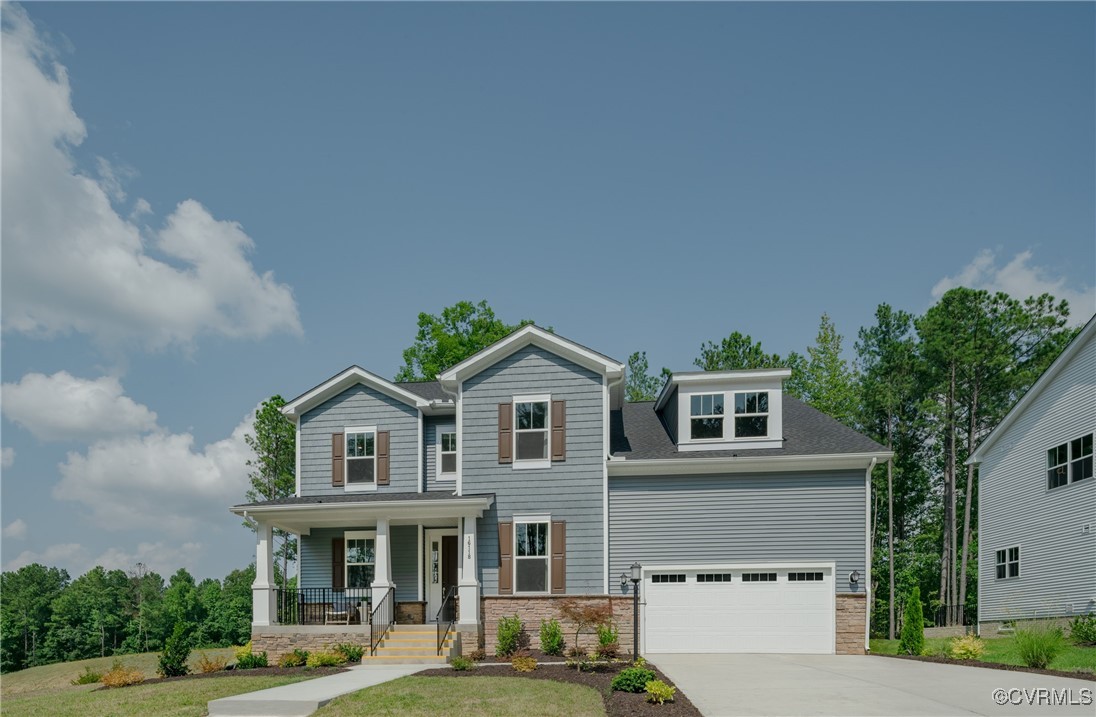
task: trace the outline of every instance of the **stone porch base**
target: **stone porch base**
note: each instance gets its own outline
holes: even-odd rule
[[[296,649],[306,650],[310,652],[333,649],[335,645],[342,643],[350,643],[364,646],[368,653],[370,638],[370,629],[368,625],[277,625],[273,626],[252,626],[252,652],[256,654],[266,651],[269,665],[276,666],[282,656]]]

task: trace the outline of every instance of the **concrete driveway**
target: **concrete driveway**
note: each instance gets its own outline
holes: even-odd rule
[[[1096,714],[1093,699],[1096,682],[993,669],[956,666],[872,656],[783,655],[751,654],[725,655],[679,654],[650,656],[649,661],[661,668],[706,717],[749,715],[921,716],[954,715],[1087,715]],[[994,693],[998,689],[1006,690],[1004,705],[995,704]],[[1051,704],[1048,700],[1065,698],[1065,704]]]

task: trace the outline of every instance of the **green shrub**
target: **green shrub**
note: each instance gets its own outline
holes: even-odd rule
[[[1096,614],[1089,614],[1076,617],[1070,623],[1070,638],[1075,644],[1083,646],[1096,646]]]
[[[903,616],[903,622],[898,650],[900,654],[920,655],[924,648],[924,620],[919,587],[914,587],[905,605]]]
[[[499,620],[497,628],[497,635],[496,656],[503,657],[509,656],[518,649],[524,627],[523,623],[517,615],[510,617],[504,617]]]
[[[655,679],[655,672],[641,667],[630,667],[623,670],[614,677],[611,683],[612,690],[636,693],[640,693],[645,691],[647,683]]]
[[[359,645],[351,643],[341,643],[334,646],[334,651],[342,655],[345,662],[361,662],[364,654],[364,648]]]
[[[653,680],[646,683],[645,688],[647,695],[646,700],[650,703],[662,705],[666,702],[672,702],[677,689],[660,680]]]
[[[107,672],[103,674],[101,680],[102,684],[109,688],[121,687],[136,684],[143,682],[145,678],[143,673],[139,669],[126,666],[119,660],[115,659],[111,669]]]
[[[519,672],[533,672],[537,667],[537,660],[530,656],[519,656],[513,658],[511,662],[513,669]]]
[[[540,648],[545,654],[557,656],[562,655],[565,645],[562,628],[558,620],[554,619],[546,621],[542,619],[539,634]]]
[[[609,623],[605,624],[597,625],[596,629],[598,638],[598,642],[601,646],[619,643],[619,632]]]
[[[206,674],[225,670],[227,666],[227,657],[219,656],[210,657],[208,653],[202,653],[197,661],[197,665],[199,672]]]
[[[451,659],[450,664],[453,670],[462,671],[467,671],[475,668],[475,662],[471,659],[462,656],[458,656]]]
[[[257,654],[249,652],[237,658],[236,668],[241,670],[248,669],[264,668],[268,667],[268,661],[267,654],[265,651]]]
[[[477,648],[469,653],[468,657],[474,661],[481,661],[486,659],[486,654],[485,650],[481,648]]]
[[[1031,623],[1023,627],[1017,627],[1013,638],[1019,655],[1024,664],[1031,668],[1046,669],[1049,665],[1065,646],[1062,629],[1038,623]]]
[[[237,661],[241,660],[244,656],[248,656],[252,654],[252,642],[249,640],[245,645],[236,647],[234,649],[235,657]]]
[[[189,625],[183,622],[177,622],[172,634],[167,640],[163,651],[160,656],[157,671],[161,677],[173,677],[186,675],[190,671],[187,663],[191,650],[189,630]]]
[[[582,672],[593,668],[593,664],[585,654],[582,655],[568,658],[565,663],[566,667]]]
[[[962,637],[954,639],[949,645],[948,654],[952,659],[963,660],[979,660],[983,655],[985,651],[985,645],[983,641],[975,635],[969,634]]]
[[[297,667],[306,665],[309,655],[308,651],[302,650],[298,648],[289,653],[284,654],[279,661],[279,666],[284,668]]]
[[[102,678],[102,673],[92,671],[91,666],[85,666],[84,672],[71,681],[71,685],[78,685],[95,684],[100,682]]]
[[[337,666],[344,663],[343,654],[333,651],[316,651],[309,654],[306,663],[308,667],[328,667]]]

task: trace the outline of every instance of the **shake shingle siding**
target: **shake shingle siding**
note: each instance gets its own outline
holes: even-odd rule
[[[419,460],[418,413],[417,409],[363,385],[355,385],[305,413],[300,419],[301,433],[301,496],[345,493],[344,487],[331,486],[331,434],[349,427],[374,426],[379,430],[390,430],[390,485],[377,487],[380,491],[410,492],[419,491]]]
[[[828,471],[815,473],[709,476],[611,477],[609,485],[610,519],[610,575],[622,574],[633,563],[670,565],[708,563],[823,562],[836,561],[836,592],[854,592],[847,578],[853,569],[865,575],[865,471]],[[854,591],[862,591],[866,581],[862,579]]]
[[[603,395],[602,378],[597,374],[540,348],[529,345],[463,383],[463,493],[495,493],[495,505],[478,524],[479,558],[483,595],[498,594],[498,520],[510,520],[514,515],[549,514],[553,520],[566,520],[567,550],[567,592],[573,594],[599,593],[604,591],[602,494],[604,470]],[[549,469],[515,470],[512,465],[498,463],[498,403],[510,402],[515,395],[550,394],[553,400],[566,400],[566,461],[553,463]]]

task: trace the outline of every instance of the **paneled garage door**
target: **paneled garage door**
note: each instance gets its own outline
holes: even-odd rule
[[[706,566],[701,569],[688,567],[652,570],[644,575],[644,650],[649,653],[797,653],[830,654],[834,653],[835,607],[833,568],[756,566],[728,568]]]

